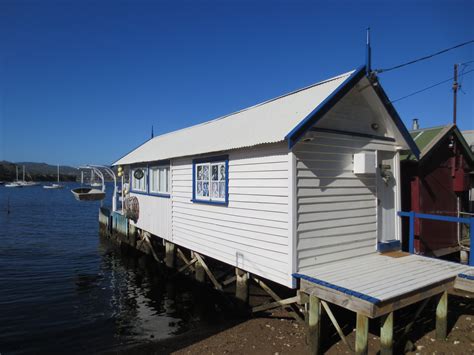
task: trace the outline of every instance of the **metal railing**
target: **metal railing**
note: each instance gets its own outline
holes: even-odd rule
[[[397,216],[404,217],[409,217],[409,252],[413,254],[414,252],[414,242],[415,222],[415,218],[441,221],[455,223],[461,223],[469,225],[470,241],[470,248],[474,245],[474,217],[457,217],[434,215],[430,214],[418,213],[411,211],[409,212],[399,211]],[[469,257],[469,265],[474,267],[474,253],[470,250]]]

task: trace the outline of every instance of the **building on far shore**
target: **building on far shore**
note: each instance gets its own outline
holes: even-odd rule
[[[453,124],[422,129],[418,127],[418,120],[414,119],[413,130],[409,132],[420,150],[420,159],[416,160],[412,154],[401,155],[402,195],[402,210],[431,214],[451,216],[472,212],[472,193],[470,179],[474,166],[474,158],[471,148],[459,129]],[[415,219],[415,252],[422,254],[440,256],[460,251],[460,241],[467,232],[462,225],[439,221]],[[404,247],[407,248],[408,240],[408,223],[404,220],[403,233]]]

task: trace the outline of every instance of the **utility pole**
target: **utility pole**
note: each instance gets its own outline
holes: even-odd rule
[[[454,79],[452,88],[453,90],[453,124],[456,125],[457,115],[457,92],[459,87],[457,79],[458,79],[458,64],[454,64]]]

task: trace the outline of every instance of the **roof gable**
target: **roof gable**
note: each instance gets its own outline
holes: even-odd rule
[[[158,136],[146,142],[117,161],[112,165],[124,165],[211,153],[272,143],[287,141],[290,149],[329,111],[358,83],[364,78],[366,73],[365,66],[361,66],[356,70],[343,74],[237,112],[194,126]],[[398,141],[405,141],[405,147],[410,147],[413,153],[418,157],[419,151],[403,123],[378,83],[374,85],[368,82],[375,92],[376,102],[383,108],[386,115],[395,125],[396,135],[402,138]]]
[[[452,124],[415,130],[410,131],[410,134],[417,145],[421,153],[419,159],[421,160],[430,155],[448,134],[454,134],[460,143],[466,157],[470,164],[474,164],[474,155],[464,137],[456,125]],[[415,160],[412,154],[409,153],[401,156],[401,160]]]

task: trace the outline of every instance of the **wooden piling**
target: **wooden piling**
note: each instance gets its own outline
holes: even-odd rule
[[[320,338],[321,316],[321,303],[319,298],[311,294],[309,297],[308,323],[308,342],[311,355],[316,355],[320,354]]]
[[[204,268],[201,262],[198,260],[195,264],[195,280],[201,283],[204,283],[206,280],[206,273]],[[192,253],[193,257],[194,259],[195,257],[194,252]]]
[[[380,339],[381,345],[380,355],[392,355],[393,351],[393,318],[394,316],[392,311],[390,313],[382,317],[381,322]]]
[[[356,330],[356,336],[355,353],[358,355],[364,355],[368,353],[368,329],[369,321],[367,316],[357,313]]]
[[[165,258],[165,262],[166,266],[170,268],[174,268],[175,264],[175,257],[176,249],[175,244],[167,241],[165,243],[165,251],[166,253]]]
[[[441,295],[437,305],[436,312],[436,340],[446,340],[447,334],[447,324],[448,302],[448,294],[445,290]]]
[[[236,277],[236,281],[235,296],[236,298],[246,304],[248,303],[249,299],[249,278],[248,273],[238,268],[235,268]]]

